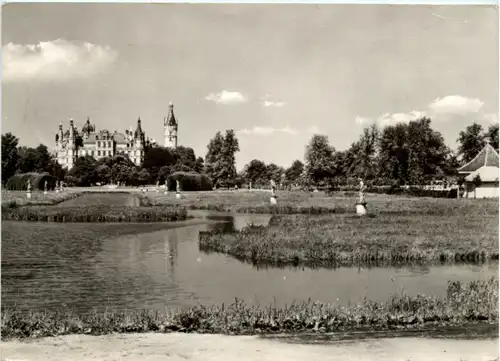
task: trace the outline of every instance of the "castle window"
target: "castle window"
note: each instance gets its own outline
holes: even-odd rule
[[[110,157],[112,154],[112,152],[110,151],[108,153]]]
[[[112,141],[108,142],[108,147],[111,147],[112,146],[112,142],[110,142]]]
[[[92,157],[93,155],[94,157],[94,153],[95,154],[93,150],[91,152]]]
[[[96,151],[98,152],[98,156],[102,155],[101,154],[101,151],[100,150]]]
[[[100,141],[97,141],[97,147],[100,147]],[[97,137],[96,136],[96,138],[97,138]]]

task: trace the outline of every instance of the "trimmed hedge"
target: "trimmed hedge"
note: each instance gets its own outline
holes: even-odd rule
[[[23,191],[27,191],[27,183],[30,179],[33,192],[34,190],[44,190],[44,184],[47,180],[47,190],[53,190],[56,186],[57,178],[53,176],[48,173],[37,173],[33,172],[31,173],[22,173],[16,174],[9,178],[6,184],[6,189],[10,190]]]
[[[176,181],[179,180],[181,189],[181,191],[208,191],[213,189],[213,185],[212,182],[208,176],[194,172],[176,172],[167,177],[167,186],[169,191],[176,191]]]

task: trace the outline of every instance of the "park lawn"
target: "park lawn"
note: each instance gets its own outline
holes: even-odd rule
[[[29,205],[52,205],[60,203],[67,200],[72,199],[81,195],[77,188],[73,190],[71,191],[66,190],[62,192],[58,192],[50,191],[45,195],[43,191],[34,191],[30,194],[32,194],[31,199],[27,199],[27,191],[18,191],[2,190],[1,195],[1,201],[2,207],[22,206]]]
[[[331,196],[327,196],[324,192],[278,191],[278,205],[271,205],[269,200],[271,192],[267,191],[257,191],[240,190],[236,191],[182,192],[182,199],[176,199],[174,191],[166,195],[161,192],[149,192],[145,193],[151,204],[161,205],[166,204],[179,204],[191,209],[203,209],[242,213],[298,214],[303,213],[319,214],[324,213],[354,213],[358,195],[354,192],[338,192]],[[493,214],[498,215],[498,199],[485,200],[433,198],[396,196],[383,194],[366,194],[368,212],[375,214],[384,213],[388,214],[429,215],[447,215],[451,214],[464,215]]]
[[[199,245],[203,251],[225,253],[238,259],[258,265],[284,266],[288,265],[316,267],[332,267],[362,265],[371,265],[378,266],[417,263],[462,262],[479,263],[491,260],[498,260],[498,230],[498,214],[470,214],[428,215],[420,214],[408,215],[386,214],[382,213],[366,217],[359,217],[355,215],[315,215],[273,216],[268,227],[250,226],[242,230],[228,233],[214,232],[200,232]]]

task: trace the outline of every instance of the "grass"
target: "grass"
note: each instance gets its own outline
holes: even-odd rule
[[[12,208],[20,206],[39,205],[55,205],[68,200],[76,198],[83,194],[82,192],[70,192],[66,191],[55,193],[57,192],[49,192],[45,196],[43,191],[33,191],[31,199],[27,199],[27,193],[23,191],[12,191],[2,190],[1,194],[2,200],[2,209]]]
[[[184,206],[189,209],[196,209],[243,213],[296,214],[314,214],[335,213],[339,214],[354,213],[358,194],[351,192],[336,192],[333,196],[329,196],[322,192],[313,193],[294,191],[278,191],[278,205],[270,205],[270,191],[256,191],[240,190],[238,191],[189,192],[182,193],[182,198],[177,200],[171,191],[167,196],[163,193],[149,192],[145,194],[151,204],[159,205],[164,204],[176,204]],[[450,199],[406,197],[381,194],[366,194],[368,212],[375,214],[422,215],[448,215],[453,214],[462,215],[475,214],[498,215],[498,199],[484,200],[460,199]]]
[[[53,313],[41,312],[23,312],[10,309],[2,309],[1,330],[2,340],[18,338],[56,336],[68,334],[86,334],[99,335],[112,333],[143,332],[184,332],[213,333],[237,335],[311,332],[324,333],[354,331],[413,330],[442,327],[463,327],[480,324],[498,324],[498,280],[493,278],[487,281],[475,281],[468,284],[462,284],[458,282],[449,282],[446,297],[438,298],[421,295],[410,297],[404,294],[396,295],[384,302],[374,302],[367,300],[359,304],[343,307],[338,305],[315,302],[298,303],[282,308],[273,306],[263,307],[256,305],[247,305],[236,300],[232,305],[208,307],[202,306],[181,310],[168,310],[164,313],[148,311],[132,312],[108,311],[80,315],[67,311]]]
[[[19,207],[4,209],[2,212],[2,220],[27,221],[58,222],[166,222],[184,220],[188,218],[187,212],[185,208],[174,206],[134,207],[113,206],[99,204],[95,205],[91,205],[67,207],[41,206]]]
[[[228,254],[241,260],[251,262],[256,265],[330,267],[361,265],[390,265],[406,263],[465,262],[479,263],[491,260],[498,260],[498,216],[453,216],[443,217],[415,215],[411,216],[387,215],[382,214],[375,217],[358,217],[353,215],[291,216],[273,216],[268,227],[256,226],[249,226],[241,230],[224,233],[219,231],[200,232],[199,246],[202,251],[209,252],[213,251]]]

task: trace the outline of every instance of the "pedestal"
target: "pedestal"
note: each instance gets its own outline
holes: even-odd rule
[[[45,189],[44,194],[45,195],[47,195],[47,191]]]
[[[270,199],[270,203],[273,204],[277,204],[277,200],[275,196],[271,196]]]
[[[359,215],[366,215],[367,212],[366,207],[366,202],[359,203],[359,201],[356,205],[356,214]]]
[[[27,193],[27,199],[31,199],[31,193],[29,190]]]
[[[56,193],[59,193],[59,189],[56,189]]]
[[[180,199],[181,198],[181,194],[180,193],[176,193],[176,199]]]

